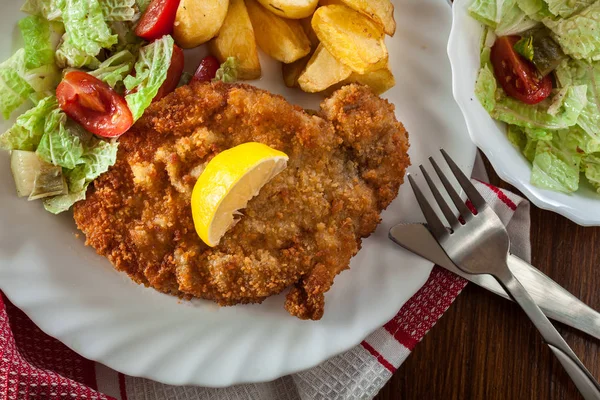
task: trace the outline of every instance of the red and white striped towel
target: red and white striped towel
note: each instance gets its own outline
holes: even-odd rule
[[[141,378],[125,376],[81,357],[56,340],[45,335],[23,313],[4,298],[0,296],[0,399],[5,400],[38,399],[56,399],[186,400],[258,400],[369,399],[374,397],[408,356],[414,347],[435,324],[466,285],[465,280],[436,266],[425,285],[407,302],[393,319],[365,339],[360,345],[309,370],[281,378],[269,383],[247,384],[220,389],[196,387],[174,387]],[[511,237],[512,252],[526,260],[530,260],[529,225],[529,203],[516,195],[479,181],[474,181],[475,185],[506,225]],[[473,176],[485,177],[480,174],[483,165],[479,162]]]

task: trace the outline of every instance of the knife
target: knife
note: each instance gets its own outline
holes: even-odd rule
[[[587,333],[600,340],[600,314],[588,306],[540,271],[528,263],[513,255],[508,255],[508,265],[510,269],[548,317]],[[391,228],[389,232],[389,238],[402,247],[506,299],[510,299],[506,292],[491,275],[473,275],[462,272],[449,258],[424,224],[415,223],[413,224],[400,224]]]

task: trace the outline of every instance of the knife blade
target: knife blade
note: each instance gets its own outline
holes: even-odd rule
[[[533,266],[513,255],[508,256],[508,266],[513,273],[548,317],[584,332],[600,340],[600,314],[587,305]],[[491,275],[472,275],[463,272],[452,262],[424,224],[415,223],[413,224],[400,224],[391,228],[389,232],[389,238],[402,247],[480,286],[506,299],[511,300],[500,284]]]

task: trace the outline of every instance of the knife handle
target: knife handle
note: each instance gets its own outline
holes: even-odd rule
[[[600,314],[588,306],[540,271],[526,262],[515,256],[510,255],[507,260],[509,268],[526,289],[535,299],[537,304],[549,318],[577,328],[600,340]]]

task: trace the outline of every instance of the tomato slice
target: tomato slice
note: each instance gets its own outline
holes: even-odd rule
[[[159,89],[156,95],[152,101],[157,101],[164,97],[175,89],[179,83],[184,67],[184,55],[183,50],[176,45],[174,45],[172,54],[171,63],[167,72],[167,76],[165,80]]]
[[[514,50],[514,44],[521,38],[518,36],[504,36],[497,38],[491,50],[491,60],[496,78],[504,90],[508,95],[521,101],[527,104],[537,104],[549,96],[552,89],[552,81],[549,75],[542,77],[533,63],[524,58]]]
[[[132,125],[134,121],[125,99],[115,91],[107,84],[87,73],[79,71],[74,71],[66,74],[56,90],[57,99],[60,107],[67,115],[80,124],[88,131],[103,137],[116,137],[127,131]]]
[[[206,56],[200,63],[191,81],[207,82],[212,80],[216,75],[216,73],[220,66],[218,59],[213,56]]]
[[[152,0],[143,14],[135,30],[136,35],[150,41],[157,39],[165,35],[172,33],[175,19],[180,0]]]

